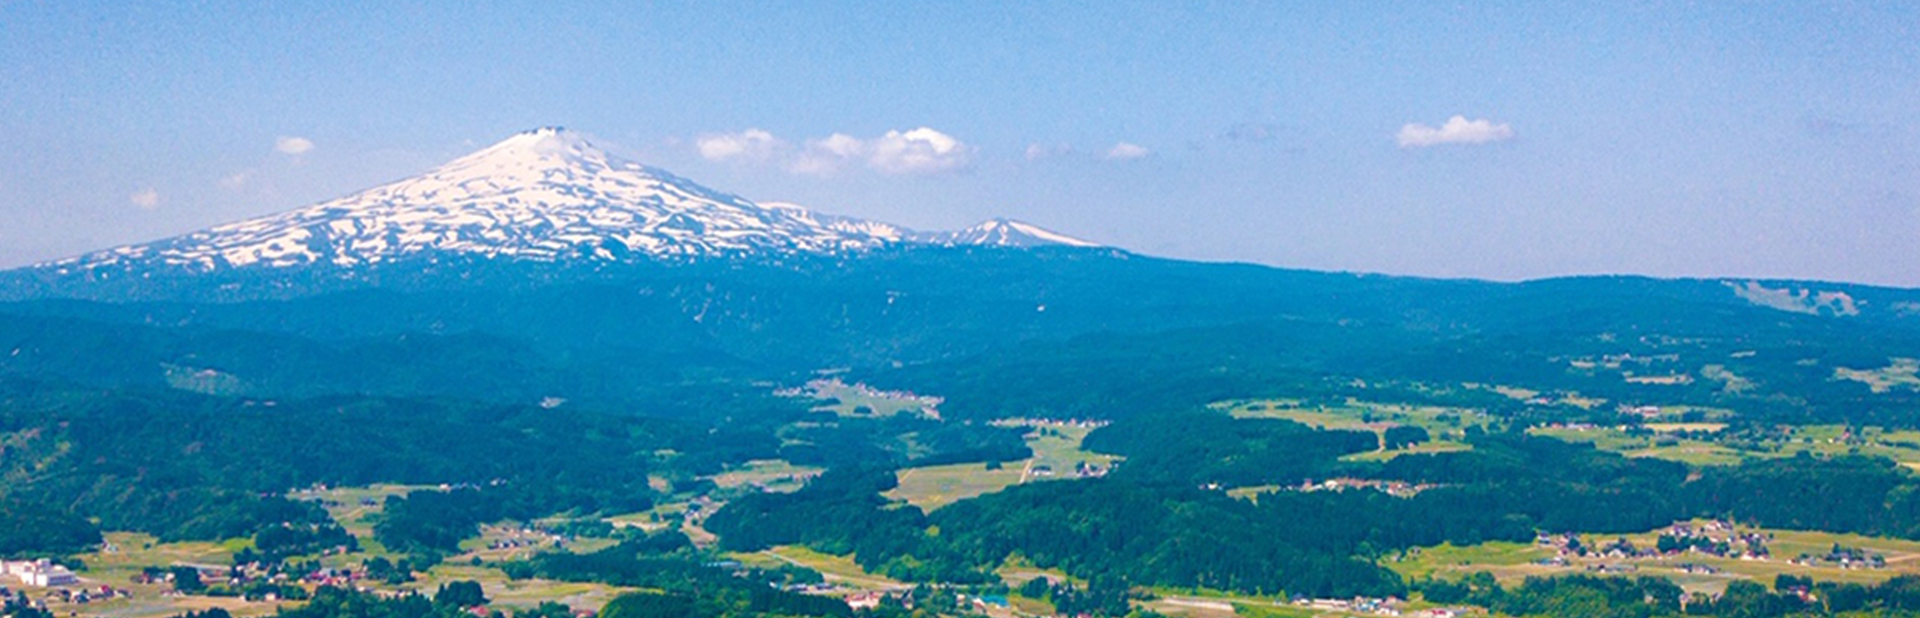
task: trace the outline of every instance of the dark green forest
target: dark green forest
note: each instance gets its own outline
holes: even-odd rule
[[[1163,260],[1113,250],[926,248],[860,254],[597,268],[460,261],[382,265],[350,277],[319,271],[91,281],[0,279],[0,398],[0,514],[19,524],[0,531],[0,554],[62,556],[98,543],[102,529],[146,531],[166,540],[252,537],[268,557],[290,558],[341,539],[319,506],[282,497],[295,488],[399,483],[432,488],[387,499],[373,534],[415,568],[438,561],[486,523],[557,516],[580,520],[704,496],[728,501],[704,523],[730,551],[801,543],[906,582],[992,586],[992,569],[1014,556],[1087,582],[1055,596],[1114,614],[1134,587],[1161,586],[1303,596],[1449,594],[1510,613],[1785,615],[1778,612],[1905,611],[1905,584],[1830,593],[1858,604],[1791,605],[1774,589],[1694,603],[1651,581],[1566,578],[1501,588],[1478,582],[1408,582],[1379,565],[1397,553],[1438,544],[1530,539],[1538,533],[1643,531],[1691,517],[1718,517],[1759,526],[1920,538],[1920,481],[1892,461],[1867,457],[1794,457],[1706,467],[1615,454],[1525,433],[1537,423],[1639,424],[1621,410],[1649,404],[1715,410],[1729,440],[1809,423],[1920,429],[1920,388],[1875,388],[1837,375],[1920,357],[1920,322],[1896,308],[1920,301],[1914,291],[1807,282],[1768,282],[1785,290],[1845,291],[1860,312],[1787,311],[1748,302],[1723,281],[1588,277],[1507,284],[1329,273]],[[774,593],[760,574],[713,573],[677,543],[631,539],[610,551],[500,565],[518,575],[645,585],[662,593],[617,600],[607,615],[837,615],[844,610]],[[1086,437],[1084,448],[1122,458],[1105,478],[1022,485],[927,512],[885,498],[903,467],[1023,460],[1032,454],[1019,429],[989,424],[1005,417],[1112,421]],[[1326,431],[1279,419],[1235,419],[1210,404],[1268,396],[1329,405],[1352,400],[1474,409],[1489,420],[1446,437],[1472,449],[1356,462],[1343,456],[1437,439],[1423,430]],[[815,402],[773,395],[821,375],[943,398],[938,417],[845,418],[808,410]],[[795,493],[719,492],[708,476],[767,458],[828,470]],[[424,616],[443,611],[428,598],[377,600],[335,590],[299,611]],[[1273,491],[1239,500],[1224,491],[1337,477],[1408,483],[1419,493]],[[1527,388],[1541,397],[1511,398],[1492,386]]]

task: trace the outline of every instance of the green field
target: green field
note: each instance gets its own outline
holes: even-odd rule
[[[92,603],[84,606],[61,604],[49,605],[58,615],[73,612],[91,616],[111,616],[117,618],[154,618],[219,607],[237,615],[253,616],[273,613],[275,603],[251,602],[233,598],[179,597],[162,596],[171,588],[166,584],[134,584],[130,579],[149,566],[163,567],[178,564],[207,565],[230,565],[232,553],[251,545],[251,541],[240,539],[219,543],[203,542],[160,543],[153,536],[141,533],[109,532],[104,535],[106,542],[100,550],[74,556],[86,563],[86,568],[78,573],[82,580],[94,585],[103,584],[132,591],[132,598]]]
[[[807,383],[803,391],[806,396],[826,401],[813,410],[851,417],[884,417],[902,414],[938,416],[930,411],[937,406],[937,400],[908,396],[904,394],[879,391],[857,384],[849,385],[837,379],[817,379]]]
[[[1526,577],[1582,573],[1601,565],[1631,565],[1634,575],[1665,576],[1690,591],[1717,593],[1735,579],[1749,579],[1768,585],[1781,573],[1808,576],[1821,581],[1876,583],[1903,574],[1920,574],[1920,542],[1839,534],[1739,527],[1738,532],[1768,535],[1769,559],[1746,560],[1699,554],[1635,558],[1569,557],[1566,566],[1537,564],[1539,560],[1556,556],[1554,548],[1528,543],[1493,542],[1463,547],[1448,545],[1414,549],[1382,560],[1383,565],[1411,580],[1420,578],[1457,579],[1478,571],[1488,571],[1504,583],[1513,584]],[[1790,564],[1790,560],[1803,553],[1822,555],[1836,544],[1886,556],[1888,567],[1881,569],[1851,569]],[[1588,544],[1598,546],[1623,538],[1642,548],[1654,546],[1662,529],[1627,535],[1580,535]],[[1687,573],[1679,568],[1686,564],[1710,566],[1719,573]]]
[[[1462,408],[1379,403],[1349,399],[1343,404],[1335,406],[1318,405],[1308,406],[1297,400],[1279,399],[1222,402],[1213,407],[1224,409],[1237,418],[1278,418],[1290,420],[1321,429],[1348,429],[1380,432],[1395,426],[1416,426],[1425,429],[1436,439],[1460,436],[1466,426],[1487,425],[1493,419],[1482,411]]]
[[[385,499],[390,496],[402,496],[418,490],[439,490],[435,486],[378,484],[367,487],[338,487],[316,490],[312,489],[296,490],[287,494],[288,499],[307,501],[319,501],[332,517],[347,531],[360,539],[364,548],[371,541],[373,518],[383,510]]]
[[[1022,481],[1023,462],[1004,463],[1000,470],[987,470],[984,463],[959,464],[902,469],[897,475],[899,486],[885,494],[890,499],[903,500],[925,511],[931,511],[958,501],[998,491]]]
[[[848,556],[836,556],[815,551],[802,546],[781,546],[758,552],[747,552],[728,554],[745,565],[767,567],[789,564],[809,568],[820,572],[828,582],[863,590],[899,590],[911,588],[911,585],[868,572],[857,564]]]
[[[742,487],[751,487],[776,492],[788,492],[796,490],[803,486],[806,479],[823,472],[822,468],[806,466],[796,466],[786,461],[774,459],[775,460],[755,460],[744,465],[710,477],[719,488],[732,489]]]
[[[1403,455],[1471,450],[1471,446],[1461,441],[1465,427],[1488,424],[1492,418],[1480,411],[1460,408],[1373,403],[1349,399],[1343,405],[1307,407],[1297,400],[1279,399],[1223,402],[1213,407],[1226,410],[1236,418],[1277,418],[1289,420],[1323,430],[1357,430],[1384,433],[1387,429],[1398,426],[1415,426],[1426,430],[1434,440],[1407,448],[1354,454],[1343,458],[1348,461],[1385,461]]]
[[[474,581],[479,582],[494,607],[531,608],[545,601],[556,601],[577,609],[588,609],[597,611],[614,598],[633,589],[594,583],[563,582],[543,579],[510,580],[500,569],[456,563],[451,558],[448,563],[437,565],[417,581],[399,588],[419,590],[429,594],[443,583],[454,581]]]
[[[1852,380],[1867,384],[1874,393],[1882,393],[1901,388],[1912,390],[1920,390],[1920,359],[1906,358],[1895,358],[1888,366],[1876,369],[1861,370],[1846,368],[1836,368],[1834,378]]]
[[[1861,455],[1883,457],[1914,467],[1920,467],[1920,431],[1886,431],[1876,427],[1852,428],[1842,425],[1807,425],[1788,428],[1787,439],[1753,448],[1738,448],[1712,441],[1671,436],[1634,436],[1617,427],[1555,428],[1536,427],[1528,430],[1530,434],[1552,437],[1566,441],[1591,443],[1601,449],[1620,453],[1629,457],[1656,457],[1697,465],[1732,465],[1748,459],[1791,457],[1803,452],[1824,456]],[[1725,427],[1721,423],[1656,423],[1645,426],[1659,434],[1680,431],[1717,431]]]
[[[1629,457],[1652,457],[1677,461],[1694,465],[1733,465],[1760,455],[1731,448],[1714,442],[1665,436],[1632,436],[1618,428],[1606,427],[1571,428],[1537,428],[1528,429],[1529,434],[1556,438],[1564,441],[1592,443],[1596,448],[1620,453]]]
[[[1017,462],[1004,462],[999,470],[988,470],[985,463],[958,464],[901,469],[897,474],[899,486],[885,495],[890,498],[904,501],[925,511],[931,511],[957,501],[999,491],[1014,484],[1057,479],[1073,479],[1077,466],[1083,462],[1091,466],[1110,467],[1119,458],[1083,450],[1080,445],[1092,428],[1067,425],[1054,425],[1031,430],[1025,438],[1034,455],[1031,459]],[[1040,474],[1041,469],[1051,470],[1051,474]]]
[[[1386,461],[1403,455],[1418,454],[1426,454],[1472,450],[1471,445],[1461,442],[1446,440],[1436,440],[1398,449],[1380,450],[1349,455],[1340,458],[1344,461]]]

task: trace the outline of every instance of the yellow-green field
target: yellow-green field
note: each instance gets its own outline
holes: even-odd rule
[[[287,494],[288,499],[307,501],[319,501],[332,517],[348,532],[361,539],[363,547],[371,540],[373,517],[382,511],[385,499],[390,496],[402,495],[421,490],[439,490],[434,486],[377,484],[366,487],[335,487],[322,490],[296,490]]]
[[[169,583],[137,584],[131,581],[146,568],[184,565],[215,567],[230,565],[233,554],[252,545],[249,539],[234,539],[223,542],[186,542],[162,543],[149,534],[109,531],[100,550],[75,556],[87,565],[79,574],[88,585],[105,584],[134,593],[131,599],[114,599],[82,605],[55,604],[56,614],[113,618],[158,618],[217,607],[239,616],[262,616],[299,602],[248,602],[241,599],[197,596],[167,596]],[[431,592],[443,583],[459,580],[479,581],[496,606],[528,609],[544,601],[557,601],[576,608],[596,610],[626,589],[611,586],[539,580],[510,581],[500,569],[473,565],[472,561],[492,562],[520,558],[557,547],[551,537],[530,531],[520,525],[491,524],[482,526],[480,536],[461,543],[461,551],[407,584],[391,585],[374,582],[363,583],[377,590]],[[382,486],[299,491],[289,494],[294,499],[321,501],[330,513],[359,540],[364,551],[351,554],[319,557],[319,562],[330,568],[361,568],[362,561],[377,556],[398,559],[405,557],[387,552],[371,537],[371,526],[386,497],[431,487]],[[582,539],[567,544],[568,551],[593,551],[614,543],[605,539]],[[524,547],[489,549],[489,545],[506,540],[527,541]]]
[[[1876,369],[1866,369],[1836,368],[1834,378],[1840,379],[1854,380],[1868,385],[1873,392],[1882,393],[1898,388],[1913,390],[1920,390],[1920,359],[1908,358],[1895,358],[1888,366]]]
[[[1808,425],[1789,428],[1789,437],[1774,448],[1759,450],[1743,450],[1709,441],[1665,435],[1635,437],[1616,427],[1556,428],[1531,428],[1528,433],[1574,442],[1592,443],[1599,449],[1617,452],[1629,457],[1655,457],[1699,465],[1733,465],[1749,459],[1791,457],[1803,452],[1822,456],[1859,455],[1884,457],[1920,469],[1920,431],[1887,431],[1874,427],[1852,428],[1858,435],[1849,436],[1849,428],[1842,425]],[[1721,423],[1658,423],[1645,425],[1657,433],[1671,433],[1683,431],[1718,431],[1725,428]]]
[[[932,405],[929,401],[897,394],[878,391],[858,385],[849,385],[837,379],[827,380],[815,380],[808,383],[806,389],[809,396],[831,401],[815,408],[816,411],[831,412],[842,416],[857,417],[884,417],[902,414],[921,415]]]
[[[1113,456],[1082,450],[1081,443],[1092,428],[1067,425],[1050,425],[1029,431],[1025,439],[1035,455],[1025,461],[1003,462],[999,470],[988,470],[985,463],[958,464],[903,469],[897,473],[899,485],[885,495],[891,499],[902,500],[925,511],[931,511],[957,501],[999,491],[1014,484],[1055,479],[1073,479],[1079,463],[1108,468],[1118,459]],[[1051,471],[1050,475],[1038,472],[1043,468]]]
[[[1472,446],[1463,442],[1444,440],[1436,440],[1398,449],[1380,450],[1349,455],[1340,458],[1345,461],[1386,461],[1403,455],[1416,454],[1426,454],[1472,450]]]
[[[979,463],[946,465],[903,469],[897,475],[899,486],[885,494],[890,499],[903,500],[925,511],[931,511],[958,501],[998,491],[1022,481],[1024,462],[1005,463],[999,470],[987,470],[987,464]]]
[[[441,584],[454,581],[474,581],[479,582],[494,607],[531,608],[545,601],[556,601],[578,609],[598,610],[618,595],[635,590],[601,584],[566,582],[540,579],[510,580],[500,569],[468,565],[463,558],[450,558],[448,562],[434,567],[415,582],[392,588],[418,590],[430,595]]]
[[[1224,409],[1237,418],[1278,418],[1290,420],[1321,429],[1349,429],[1381,432],[1390,427],[1406,425],[1424,428],[1436,439],[1461,435],[1465,427],[1488,424],[1492,418],[1479,410],[1434,406],[1421,406],[1368,402],[1349,399],[1342,405],[1305,407],[1300,401],[1284,399],[1264,399],[1260,400],[1221,402],[1214,407]]]
[[[819,552],[800,546],[780,546],[758,552],[729,554],[744,565],[766,567],[787,564],[810,568],[821,573],[828,582],[851,588],[866,590],[898,590],[912,588],[909,584],[867,572],[848,556],[836,556]]]
[[[1222,402],[1213,407],[1226,410],[1236,418],[1279,418],[1326,430],[1357,430],[1384,433],[1387,429],[1398,426],[1415,426],[1426,430],[1434,440],[1407,448],[1354,454],[1343,458],[1349,461],[1385,461],[1403,455],[1471,450],[1471,446],[1459,441],[1466,427],[1486,424],[1493,419],[1478,410],[1433,406],[1417,406],[1366,402],[1350,399],[1343,405],[1304,407],[1300,401],[1284,399]]]
[[[1739,533],[1757,533],[1771,537],[1767,544],[1771,556],[1764,560],[1745,560],[1698,554],[1638,558],[1570,557],[1566,566],[1540,564],[1536,562],[1557,555],[1552,547],[1527,543],[1493,542],[1463,547],[1448,545],[1410,550],[1405,555],[1386,558],[1381,564],[1411,580],[1424,578],[1457,579],[1478,571],[1487,571],[1505,583],[1515,583],[1526,577],[1582,573],[1600,565],[1632,565],[1633,575],[1664,576],[1691,591],[1715,593],[1736,579],[1748,579],[1768,584],[1780,573],[1808,576],[1821,581],[1876,583],[1898,575],[1920,573],[1920,542],[1829,533],[1741,528]],[[1823,554],[1836,544],[1886,556],[1888,567],[1881,569],[1845,569],[1829,566],[1792,565],[1789,561],[1802,554]],[[1580,535],[1591,546],[1601,546],[1623,537],[1640,548],[1654,547],[1662,530],[1624,535]],[[1719,573],[1687,573],[1679,567],[1690,564],[1712,567]]]
[[[83,581],[93,586],[104,584],[131,591],[132,598],[111,600],[83,605],[56,604],[49,607],[59,614],[78,613],[90,616],[111,616],[117,618],[155,618],[218,607],[240,616],[255,616],[273,613],[276,603],[252,602],[232,598],[182,597],[162,596],[171,587],[166,584],[135,584],[130,580],[146,567],[180,564],[205,565],[228,565],[233,553],[251,545],[248,540],[235,540],[223,543],[202,542],[160,543],[153,536],[139,533],[111,532],[104,535],[106,542],[101,550],[75,556],[85,563],[86,569],[78,573]]]
[[[1659,423],[1648,423],[1642,424],[1646,429],[1660,433],[1691,432],[1717,432],[1723,430],[1727,427],[1727,423],[1711,422],[1661,422]]]
[[[797,466],[783,460],[757,460],[749,462],[743,466],[710,477],[718,487],[726,489],[750,486],[776,492],[788,492],[797,490],[804,485],[805,480],[822,472],[823,468],[806,466]]]
[[[1733,465],[1756,455],[1707,441],[1666,436],[1632,436],[1619,429],[1610,427],[1589,427],[1585,428],[1533,428],[1528,430],[1529,434],[1550,437],[1570,442],[1587,442],[1602,450],[1617,452],[1629,457],[1652,457],[1682,462],[1694,465]]]

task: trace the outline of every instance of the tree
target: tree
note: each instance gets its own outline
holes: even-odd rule
[[[1385,431],[1382,437],[1383,446],[1390,450],[1408,447],[1429,441],[1431,438],[1429,433],[1426,429],[1416,426],[1403,425],[1389,428]]]
[[[485,597],[482,587],[475,581],[453,581],[440,586],[433,598],[434,605],[457,607],[462,609],[486,605],[490,601]]]
[[[1045,599],[1051,591],[1051,586],[1049,580],[1045,577],[1036,577],[1022,584],[1019,590],[1019,595],[1032,599]]]
[[[195,567],[171,567],[169,571],[172,577],[173,586],[176,591],[189,594],[204,591],[205,585],[200,578],[199,572]]]

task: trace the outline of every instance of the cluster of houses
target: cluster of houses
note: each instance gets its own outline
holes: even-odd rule
[[[1742,560],[1764,560],[1769,558],[1766,536],[1758,533],[1737,531],[1729,522],[1715,520],[1697,524],[1690,522],[1676,523],[1663,531],[1656,546],[1649,548],[1638,547],[1624,538],[1599,546],[1588,546],[1575,534],[1541,534],[1536,537],[1536,544],[1554,548],[1556,555],[1536,562],[1544,565],[1565,566],[1569,557],[1598,557],[1618,559],[1643,558],[1695,554]]]
[[[531,527],[497,526],[482,525],[483,535],[490,532],[500,534],[503,538],[494,538],[487,543],[487,550],[502,550],[529,549],[545,545],[550,545],[556,548],[564,548],[569,541],[568,536],[545,529]]]
[[[1657,551],[1662,554],[1697,553],[1719,557],[1746,560],[1763,560],[1769,558],[1770,553],[1766,545],[1767,539],[1765,535],[1752,532],[1740,532],[1729,522],[1718,520],[1710,520],[1698,525],[1688,522],[1676,523],[1663,532]]]
[[[1292,601],[1293,605],[1315,611],[1326,611],[1389,616],[1402,616],[1403,600],[1396,597],[1379,598],[1363,597],[1357,597],[1349,599],[1301,598]]]
[[[1096,478],[1103,477],[1110,473],[1117,463],[1103,466],[1082,461],[1077,463],[1073,473],[1075,478]],[[1030,466],[1026,473],[1033,477],[1053,477],[1059,473],[1050,465],[1044,464]]]
[[[1395,497],[1408,498],[1435,487],[1437,485],[1421,483],[1409,483],[1404,481],[1364,479],[1342,477],[1323,480],[1318,482],[1307,480],[1296,486],[1291,487],[1290,490],[1300,492],[1365,490],[1379,491]]]
[[[79,579],[73,572],[64,566],[52,563],[47,559],[40,560],[0,561],[0,576],[9,577],[27,586],[44,587],[56,587],[78,585]]]
[[[231,566],[201,565],[175,563],[175,567],[193,568],[204,584],[223,584],[235,588],[257,583],[282,584],[300,584],[308,587],[329,586],[351,588],[364,579],[364,571],[326,568],[314,563],[299,565],[286,565],[253,562]],[[176,576],[171,568],[151,567],[129,578],[133,584],[151,584],[172,583]]]
[[[1101,420],[1079,419],[1023,418],[1005,418],[992,421],[991,425],[999,427],[1063,428],[1076,428],[1093,429],[1103,427],[1111,423],[1109,421]]]
[[[45,610],[47,601],[55,601],[78,605],[115,598],[127,598],[132,596],[130,591],[105,585],[54,589],[47,592],[43,599],[32,599],[25,590],[13,590],[6,586],[0,586],[0,600],[9,600],[17,604],[38,609]]]
[[[83,605],[98,601],[102,601],[115,598],[130,598],[132,595],[130,591],[123,589],[116,589],[106,585],[57,589],[48,594],[46,598],[76,605]]]
[[[1803,554],[1791,560],[1792,564],[1806,566],[1838,567],[1844,569],[1886,569],[1886,560],[1882,554],[1869,554],[1860,549],[1840,546],[1836,544],[1826,555]]]

